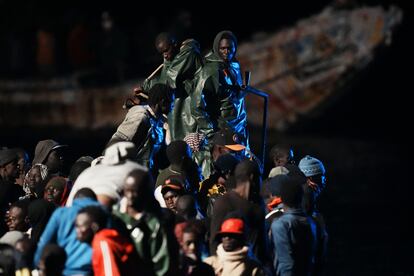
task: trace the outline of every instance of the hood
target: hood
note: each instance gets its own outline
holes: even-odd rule
[[[233,32],[226,30],[225,30],[218,33],[215,38],[213,44],[212,52],[217,56],[219,56],[219,43],[223,36],[224,36],[228,37],[232,39],[235,45],[235,52],[234,57],[232,61],[234,61],[237,52],[238,44],[237,39]]]

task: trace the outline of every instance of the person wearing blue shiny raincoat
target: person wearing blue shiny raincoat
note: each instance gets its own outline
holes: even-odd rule
[[[200,74],[197,75],[194,93],[192,99],[192,106],[193,116],[197,124],[197,132],[204,134],[208,141],[210,141],[214,132],[224,128],[230,128],[239,138],[239,143],[245,146],[249,150],[249,141],[247,129],[247,115],[245,107],[245,96],[246,92],[241,89],[242,83],[242,78],[240,65],[236,58],[237,44],[237,37],[230,31],[221,31],[215,37],[212,50],[205,56],[204,65],[201,70]],[[201,165],[204,177],[208,177],[211,172],[211,159],[210,150],[212,145],[207,143],[207,147],[199,152],[196,157],[198,164]]]

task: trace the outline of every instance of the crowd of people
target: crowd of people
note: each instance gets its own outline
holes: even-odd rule
[[[37,275],[315,275],[324,275],[328,234],[323,217],[317,208],[318,198],[326,186],[325,169],[321,161],[311,156],[304,156],[296,166],[292,147],[288,145],[275,145],[270,154],[274,166],[266,177],[263,165],[250,149],[246,110],[244,104],[246,92],[239,63],[236,58],[237,38],[231,31],[221,31],[214,39],[212,50],[205,56],[201,56],[199,43],[192,38],[179,42],[171,33],[160,33],[155,40],[155,47],[165,60],[133,93],[126,103],[127,112],[124,119],[107,143],[100,157],[82,156],[72,164],[68,175],[62,170],[67,151],[76,151],[76,145],[64,145],[52,139],[41,140],[37,143],[32,161],[25,149],[3,147],[0,151],[0,212],[3,219],[0,223],[0,274],[11,275],[16,272]]]

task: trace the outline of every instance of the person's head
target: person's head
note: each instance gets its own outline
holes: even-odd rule
[[[235,35],[230,31],[220,31],[216,36],[214,40],[213,48],[213,52],[214,52],[219,55],[220,58],[227,63],[228,63],[234,60],[237,49],[237,39]]]
[[[289,181],[289,177],[285,174],[281,174],[267,179],[263,182],[263,185],[261,189],[261,195],[267,205],[273,201],[276,197],[280,198],[281,196],[281,187],[284,183]]]
[[[49,172],[47,166],[42,164],[34,164],[27,174],[23,185],[23,189],[24,189],[26,193],[36,194],[38,197],[43,195],[44,188],[49,175]]]
[[[23,235],[20,239],[16,241],[15,248],[15,249],[23,255],[26,259],[27,260],[33,260],[33,258],[36,248],[37,244],[34,243],[27,235]]]
[[[288,181],[285,181],[281,183],[280,192],[281,198],[284,204],[285,208],[287,207],[292,208],[300,208],[302,203],[303,196],[304,190],[303,191],[304,185],[304,183],[302,178],[296,177],[289,177]]]
[[[271,149],[270,154],[271,160],[272,160],[275,167],[280,166],[284,166],[287,164],[294,164],[294,155],[292,147],[288,145],[284,144],[275,144]]]
[[[191,159],[191,155],[190,148],[187,143],[181,140],[175,140],[177,141],[173,141],[167,146],[166,151],[166,153],[167,157],[171,164],[173,164],[180,167],[184,165],[186,161],[187,160]]]
[[[108,215],[101,206],[88,206],[83,208],[79,211],[75,222],[76,234],[79,241],[87,243],[91,243],[95,234],[107,226]]]
[[[33,161],[33,164],[41,163],[48,167],[49,173],[54,174],[62,170],[64,165],[64,150],[67,146],[59,143],[51,139],[43,140],[38,142],[35,149],[35,153]]]
[[[177,216],[178,215],[182,217],[186,220],[192,219],[196,217],[197,213],[196,204],[196,202],[193,196],[189,195],[183,195],[178,198],[176,205]]]
[[[223,248],[226,252],[230,252],[240,250],[245,244],[245,236],[244,221],[239,218],[229,218],[225,219],[221,225],[220,231],[216,235],[216,239],[222,242]]]
[[[220,184],[224,184],[227,179],[229,179],[230,176],[234,175],[234,171],[237,165],[240,161],[240,160],[230,153],[225,153],[227,154],[220,155],[214,163],[214,167],[217,174],[218,173],[219,177],[218,181]]]
[[[82,188],[76,192],[74,196],[74,199],[88,198],[90,199],[97,200],[97,197],[95,193],[92,189],[88,188]]]
[[[214,134],[211,141],[212,146],[212,153],[213,161],[216,161],[220,156],[228,153],[232,153],[236,155],[241,152],[247,147],[241,144],[239,136],[230,129],[226,127],[222,129]]]
[[[325,178],[326,171],[324,166],[322,162],[318,159],[308,155],[306,156],[300,160],[299,165],[299,169],[304,173],[307,178],[320,187],[320,189],[324,189],[326,186],[326,176]]]
[[[237,164],[235,171],[236,187],[238,189],[247,185],[249,185],[248,196],[247,194],[249,200],[256,201],[260,195],[259,194],[261,186],[260,170],[256,162],[246,159]]]
[[[42,276],[55,276],[61,275],[65,267],[65,263],[67,258],[67,255],[64,249],[56,244],[47,244],[43,249],[39,263],[39,275]]]
[[[0,275],[15,275],[16,271],[15,251],[14,247],[8,244],[1,244],[0,242],[0,271],[2,271]]]
[[[170,87],[164,84],[159,83],[151,87],[149,92],[148,105],[153,109],[155,113],[168,115],[168,114],[172,109],[173,102],[174,100],[174,96]]]
[[[269,173],[268,177],[271,178],[280,175],[286,175],[290,172],[289,171],[285,166],[286,166],[290,165],[288,164],[284,166],[279,166],[273,167]],[[293,166],[295,166],[294,164]]]
[[[200,260],[203,247],[203,241],[205,233],[205,228],[200,221],[195,220],[191,220],[186,222],[184,227],[182,231],[181,248],[184,254],[197,260]]]
[[[11,231],[15,230],[24,232],[28,230],[29,226],[28,221],[28,208],[29,202],[25,200],[22,200],[15,202],[10,206],[7,221],[7,225],[9,229],[9,231]]]
[[[83,171],[91,166],[91,162],[81,161],[76,161],[72,166],[69,173],[68,178],[72,183],[74,183],[78,177]]]
[[[218,33],[214,39],[213,46],[213,52],[219,56],[224,62],[228,63],[234,60],[235,56],[236,56],[237,46],[237,39],[233,32],[229,31],[222,31]]]
[[[8,181],[14,182],[19,175],[20,171],[18,163],[18,157],[16,151],[12,149],[1,149],[0,152],[0,177],[5,180],[10,180]]]
[[[146,170],[136,169],[129,173],[125,180],[123,188],[123,194],[127,201],[127,206],[137,211],[142,211],[150,207],[149,203],[154,201],[153,188],[153,180],[150,172]]]
[[[155,40],[155,46],[158,52],[162,55],[164,60],[169,61],[171,61],[177,54],[179,50],[178,43],[176,39],[172,34],[164,32],[163,32],[159,34],[158,34]]]
[[[172,210],[175,213],[177,213],[177,203],[178,199],[185,193],[184,185],[185,186],[184,182],[185,180],[178,176],[170,176],[170,177],[166,179],[165,183],[162,185],[161,192],[166,205],[168,209]]]
[[[64,177],[56,176],[50,179],[47,184],[45,188],[44,195],[44,199],[48,200],[47,201],[55,203],[57,205],[62,205],[66,199],[69,193],[68,188],[67,181]]]

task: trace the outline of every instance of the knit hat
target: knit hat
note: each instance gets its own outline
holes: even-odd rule
[[[299,165],[300,170],[304,173],[306,177],[322,174],[322,175],[326,173],[324,166],[321,161],[315,158],[308,155],[306,156],[300,160]]]
[[[66,147],[68,146],[66,145],[62,145],[55,141],[51,139],[46,139],[48,140],[42,140],[38,142],[35,149],[35,153],[33,161],[33,164],[39,163],[44,164],[48,156],[52,150],[55,150],[59,148]]]
[[[245,149],[246,148],[244,145],[240,144],[240,140],[237,134],[232,131],[228,128],[223,128],[223,129],[216,133],[214,135],[212,139],[212,144],[215,145],[225,146],[227,148],[234,151],[240,151]]]
[[[17,160],[18,157],[16,151],[12,149],[4,149],[0,150],[0,166],[6,165],[7,164],[15,160]]]
[[[237,234],[244,235],[244,223],[242,219],[238,218],[228,218],[230,219],[226,219],[221,225],[220,231],[216,233],[216,239],[221,237],[224,234]]]

